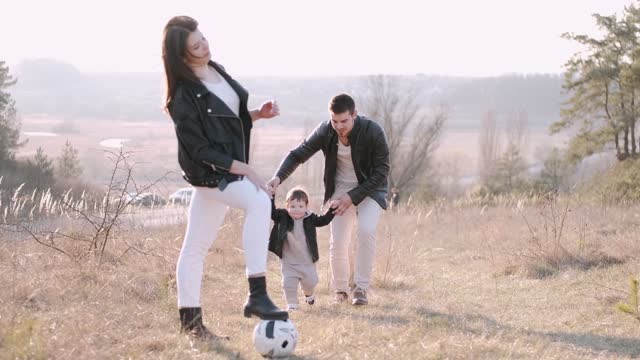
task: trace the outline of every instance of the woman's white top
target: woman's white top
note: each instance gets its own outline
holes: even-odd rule
[[[237,116],[239,116],[240,101],[239,97],[232,87],[228,83],[223,76],[216,72],[220,80],[217,82],[213,82],[203,81],[203,83],[208,89],[210,91],[223,101],[233,113]]]

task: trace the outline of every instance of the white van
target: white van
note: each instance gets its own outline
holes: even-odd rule
[[[183,188],[179,189],[173,193],[169,196],[169,203],[173,204],[177,204],[186,205],[190,203],[194,188],[193,190],[192,186],[187,188]]]

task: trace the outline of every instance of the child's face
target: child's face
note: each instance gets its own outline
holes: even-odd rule
[[[287,203],[287,210],[289,215],[294,219],[298,219],[303,218],[307,210],[307,203],[301,200],[293,199]]]

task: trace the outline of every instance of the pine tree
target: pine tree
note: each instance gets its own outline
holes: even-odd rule
[[[34,165],[38,167],[43,175],[50,177],[54,176],[53,175],[53,161],[49,159],[42,148],[43,147],[38,147],[36,154],[34,158]]]
[[[62,178],[69,179],[77,177],[81,175],[83,171],[78,157],[78,150],[74,148],[68,139],[65,143],[60,156],[57,160],[57,175]]]
[[[15,84],[16,80],[9,74],[9,70],[4,61],[0,61],[0,166],[8,161],[12,161],[15,156],[15,150],[26,142],[19,142],[19,138],[21,125],[18,119],[15,107],[15,102],[9,93],[3,90]]]
[[[618,159],[623,160],[630,156],[635,156],[639,153],[635,130],[640,108],[636,100],[640,89],[640,9],[633,4],[625,8],[620,19],[615,15],[606,16],[593,14],[597,24],[604,34],[600,39],[568,33],[562,36],[579,43],[585,47],[584,51],[578,52],[567,62],[564,88],[571,95],[562,111],[562,119],[552,124],[551,132],[555,133],[565,129],[574,129],[575,134],[569,145],[568,157],[575,162],[594,153],[606,148],[610,145],[615,148]]]
[[[509,145],[504,153],[496,162],[493,172],[489,177],[487,185],[490,192],[494,194],[509,193],[523,189],[525,184],[524,174],[527,168],[526,162],[520,153],[519,148],[513,145]]]
[[[553,148],[553,149],[544,161],[543,168],[540,173],[540,176],[535,183],[535,187],[537,191],[545,193],[553,191],[555,192],[560,191],[567,179],[572,169],[569,165],[567,160],[558,148]]]
[[[36,188],[46,188],[50,186],[53,181],[53,161],[49,159],[42,148],[43,147],[38,147],[36,154],[33,160],[29,160],[29,166],[31,169],[32,174],[29,176],[32,180],[33,184]]]

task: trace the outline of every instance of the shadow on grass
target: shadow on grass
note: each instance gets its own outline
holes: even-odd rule
[[[235,350],[228,347],[227,345],[227,340],[196,341],[191,342],[191,348],[199,352],[210,354],[216,356],[215,358],[234,359],[241,360],[252,359],[255,357],[251,356],[247,357]],[[292,360],[315,360],[319,358],[313,356],[300,356],[295,354],[295,353],[285,358]],[[246,350],[254,351],[253,344],[251,344],[251,347]]]
[[[531,332],[534,334],[544,336],[555,342],[561,342],[598,351],[604,351],[621,356],[628,356],[634,358],[640,357],[640,339],[636,338],[632,338],[612,336],[604,336],[585,333],[551,332]]]
[[[369,305],[360,307],[347,304],[341,304],[343,305],[330,306],[323,310],[321,316],[328,318],[343,318],[347,317],[351,319],[369,322],[372,325],[388,325],[392,324],[397,325],[406,325],[412,322],[414,320],[404,316],[389,314],[384,314],[386,312],[397,311],[398,309],[393,307],[385,306]],[[372,312],[378,312],[375,314]],[[379,314],[381,311],[383,314]]]
[[[385,281],[381,280],[375,280],[374,284],[377,290],[400,291],[408,290],[412,290],[416,288],[416,285],[411,283],[407,281],[395,279],[390,279]]]
[[[559,342],[573,345],[577,347],[594,351],[605,352],[619,356],[636,357],[640,357],[640,339],[628,337],[606,336],[584,333],[558,332],[549,332],[520,329],[507,325],[501,324],[493,319],[483,315],[475,314],[468,314],[454,315],[431,310],[423,307],[416,308],[416,313],[427,321],[427,326],[437,326],[450,328],[461,332],[465,334],[474,335],[498,334],[506,330],[524,334],[530,336],[541,337],[554,342]]]
[[[227,359],[234,359],[243,360],[248,358],[245,357],[237,351],[230,348],[226,346],[227,340],[213,340],[207,341],[193,340],[191,343],[191,348],[199,352],[213,354],[221,356]]]
[[[544,256],[528,261],[524,267],[525,273],[529,278],[542,279],[554,276],[564,271],[571,269],[576,269],[586,271],[595,268],[604,268],[616,265],[624,264],[628,259],[615,257],[601,252],[597,252],[586,255],[575,254],[565,251]]]
[[[293,360],[317,360],[318,358],[314,356],[298,356],[294,354],[287,357],[286,358],[286,359]]]

